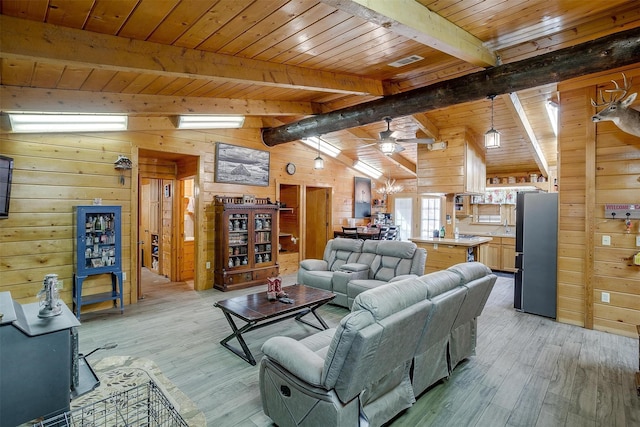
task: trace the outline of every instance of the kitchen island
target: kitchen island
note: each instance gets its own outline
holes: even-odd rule
[[[425,269],[425,274],[432,272],[446,269],[456,264],[464,262],[479,260],[479,249],[481,245],[485,245],[492,241],[492,238],[487,236],[462,236],[457,239],[451,238],[433,238],[429,237],[425,238],[415,237],[408,239],[415,243],[418,247],[426,249],[427,255]]]

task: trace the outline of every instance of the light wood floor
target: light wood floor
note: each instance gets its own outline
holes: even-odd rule
[[[459,365],[449,380],[436,385],[421,396],[413,407],[395,419],[390,425],[406,427],[423,426],[640,426],[640,399],[635,393],[634,374],[637,369],[638,342],[633,339],[558,323],[548,319],[514,311],[512,302],[513,282],[511,276],[500,277],[479,321],[478,354]],[[258,383],[258,367],[250,365],[220,345],[219,341],[231,332],[220,310],[213,307],[214,301],[263,290],[263,287],[224,293],[216,290],[196,292],[185,283],[173,283],[160,279],[144,287],[145,300],[127,307],[123,316],[114,310],[83,314],[80,330],[80,351],[86,353],[107,342],[116,342],[119,346],[112,350],[100,350],[88,360],[114,355],[138,356],[152,359],[170,380],[192,399],[205,414],[209,426],[272,426],[271,421],[262,413]],[[261,356],[260,347],[269,336],[286,335],[299,338],[312,333],[313,329],[291,319],[247,334],[246,339],[257,361]],[[330,326],[335,326],[347,310],[333,306],[326,306],[318,310]],[[294,284],[295,276],[285,276],[285,284]]]

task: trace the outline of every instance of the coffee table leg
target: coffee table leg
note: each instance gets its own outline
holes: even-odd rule
[[[241,328],[238,328],[228,312],[222,311],[233,331],[233,333],[222,340],[219,343],[252,365],[256,365],[256,362],[254,358],[242,336],[242,333],[251,329],[257,322],[249,322]],[[227,343],[233,338],[237,339],[241,346],[244,353]]]
[[[316,311],[316,309],[325,304],[323,303],[314,306],[307,310],[303,311],[295,317],[296,320],[313,327],[320,330],[324,330],[329,329],[329,327]],[[301,318],[309,313],[310,311],[322,326],[322,328]]]

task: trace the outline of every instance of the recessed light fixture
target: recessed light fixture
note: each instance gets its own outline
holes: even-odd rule
[[[381,177],[382,176],[382,172],[367,164],[359,160],[356,160],[353,164],[353,168],[375,179],[377,179]]]
[[[178,117],[178,122],[177,127],[180,129],[207,129],[230,128],[242,128],[245,118],[244,116],[236,115],[182,115]]]
[[[108,115],[86,114],[20,113],[8,113],[13,132],[26,133],[78,132],[117,131],[126,130],[128,119],[126,115]]]

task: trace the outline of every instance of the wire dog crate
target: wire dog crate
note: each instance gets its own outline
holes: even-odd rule
[[[101,400],[56,416],[35,424],[34,427],[128,427],[188,427],[188,425],[154,382],[151,381],[113,395]]]

